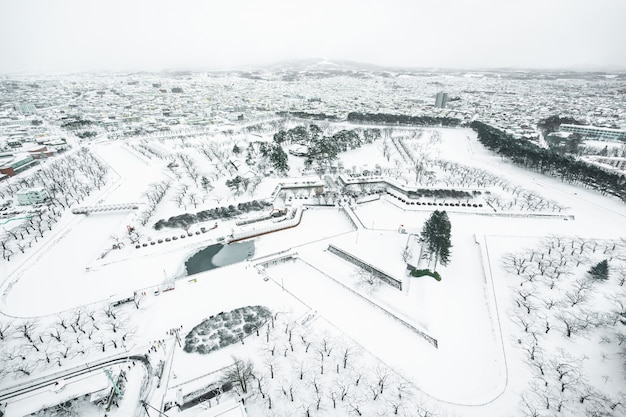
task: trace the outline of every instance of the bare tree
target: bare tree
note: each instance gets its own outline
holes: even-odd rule
[[[222,383],[231,383],[240,396],[248,393],[250,381],[253,379],[254,370],[252,362],[249,360],[244,360],[234,357],[232,358],[234,363],[222,372],[221,379]]]
[[[110,304],[108,304],[103,307],[103,311],[107,318],[108,317],[114,319],[116,319],[116,314],[112,305]]]
[[[354,274],[358,285],[364,288],[369,292],[374,292],[380,287],[382,282],[372,269],[359,268]]]
[[[611,268],[611,271],[615,276],[619,285],[623,287],[626,282],[626,266],[621,264]]]
[[[376,368],[374,372],[376,383],[379,389],[379,393],[383,395],[385,387],[387,387],[391,375],[388,368],[384,366],[379,364]]]
[[[341,378],[336,380],[336,384],[333,390],[333,391],[337,393],[337,397],[341,402],[345,401],[350,391],[350,388],[352,384],[350,380],[343,378]]]
[[[518,312],[520,311],[515,311],[512,316],[512,320],[517,324],[521,326],[524,330],[524,332],[528,332],[535,323],[535,319],[534,315]]]
[[[399,397],[393,397],[387,400],[387,402],[393,413],[394,415],[398,415],[400,410],[404,409],[405,405],[405,401],[403,398]]]
[[[576,281],[572,290],[565,293],[565,297],[569,302],[572,308],[573,307],[578,304],[585,302],[588,298],[591,292],[593,287],[593,283],[589,280],[584,278],[580,278],[576,280]]]
[[[562,302],[558,300],[548,297],[542,300],[543,305],[549,310],[550,310],[554,307],[560,307],[562,306]]]
[[[59,327],[52,327],[54,328],[50,328],[48,331],[49,336],[54,339],[58,342],[61,342],[61,333],[58,328]]]
[[[342,364],[344,369],[346,369],[348,365],[348,363],[350,359],[351,358],[357,354],[356,348],[348,346],[346,346],[341,350],[342,358]]]
[[[348,400],[346,404],[346,408],[351,415],[362,416],[361,405],[362,400],[359,396],[355,395],[356,396],[353,396]]]
[[[561,351],[557,356],[550,361],[550,366],[556,374],[560,390],[562,392],[569,388],[574,386],[580,382],[581,372],[581,365],[580,361]]]
[[[35,370],[35,366],[34,362],[30,361],[23,360],[23,361],[12,362],[9,369],[13,373],[17,376],[30,376],[33,372]]]
[[[538,344],[536,338],[532,338],[526,337],[522,342],[522,347],[527,354],[527,359],[532,362],[532,361],[536,361],[541,354],[541,349]]]
[[[525,254],[513,253],[508,253],[504,255],[502,264],[504,269],[508,272],[513,273],[520,275],[529,267],[532,260],[529,260]]]
[[[0,339],[1,341],[5,341],[7,339],[14,333],[15,329],[12,327],[11,322],[5,321],[4,322],[0,321]]]
[[[300,359],[299,361],[295,363],[294,370],[298,376],[300,380],[303,380],[305,375],[310,371],[311,366],[308,360],[306,359]]]
[[[367,385],[368,391],[369,392],[371,396],[370,398],[374,401],[376,401],[380,395],[380,390],[378,384],[374,381],[368,381]]]
[[[559,322],[563,325],[563,332],[565,336],[569,337],[573,334],[576,334],[587,327],[576,315],[568,312],[562,312],[564,313],[559,313],[556,317]]]
[[[34,335],[33,334],[35,330],[36,326],[36,322],[32,320],[28,320],[21,323],[16,327],[18,331],[27,341],[32,343]]]

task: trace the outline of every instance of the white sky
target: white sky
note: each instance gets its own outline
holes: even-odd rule
[[[499,67],[594,69],[626,69],[626,0],[263,0],[0,0],[0,73],[54,71],[192,69],[268,63],[296,58],[318,58],[341,59],[388,65],[428,67],[476,68]]]

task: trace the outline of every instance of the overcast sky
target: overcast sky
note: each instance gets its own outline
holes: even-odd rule
[[[341,59],[386,65],[414,67],[482,68],[497,67],[591,69],[626,69],[626,0],[276,0],[0,0],[0,73],[66,71],[195,69],[263,64],[297,58]]]

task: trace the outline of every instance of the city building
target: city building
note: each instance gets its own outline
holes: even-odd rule
[[[605,165],[612,168],[616,171],[626,171],[626,158],[622,157],[594,157],[593,160],[598,163]]]
[[[0,159],[0,173],[5,174],[9,176],[13,176],[39,163],[30,155],[25,154],[21,154],[7,160]]]
[[[28,149],[29,156],[30,155],[35,159],[39,159],[46,158],[50,157],[54,155],[54,152],[50,150],[45,146],[35,146]]]
[[[601,127],[564,124],[560,124],[560,131],[566,132],[579,133],[583,138],[592,139],[605,140],[626,141],[626,130],[614,129]]]
[[[448,101],[448,94],[444,92],[439,92],[436,94],[435,107],[440,108],[445,108],[446,105]]]
[[[38,112],[36,108],[33,104],[29,103],[19,103],[15,105],[15,110],[21,114],[24,115],[32,115]]]
[[[22,189],[16,192],[17,199],[19,205],[28,205],[39,204],[45,201],[48,197],[46,190],[42,187],[36,187],[32,188],[28,188]]]

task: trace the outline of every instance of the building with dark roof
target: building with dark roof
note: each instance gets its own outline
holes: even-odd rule
[[[39,163],[33,157],[33,156],[25,154],[21,154],[14,157],[8,160],[4,161],[0,161],[0,173],[5,174],[9,176],[13,176]]]

